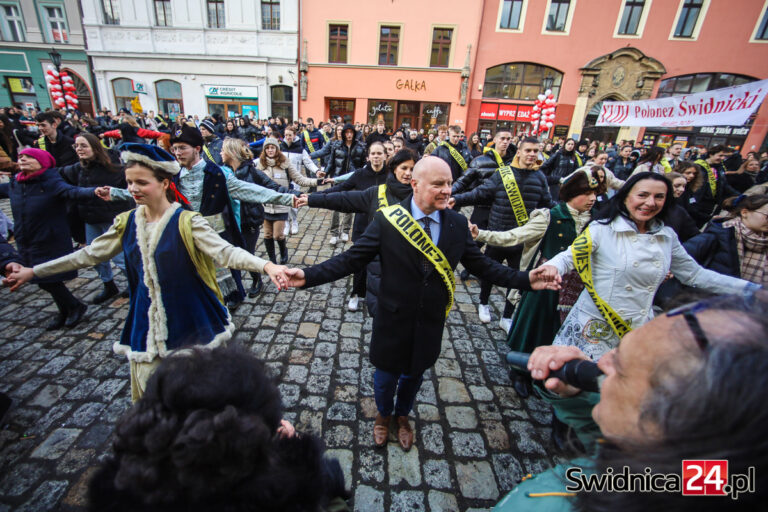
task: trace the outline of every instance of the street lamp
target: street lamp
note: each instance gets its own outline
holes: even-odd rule
[[[60,72],[61,60],[61,54],[55,49],[53,47],[51,52],[49,52],[49,56],[57,72]]]
[[[551,89],[554,83],[554,79],[555,78],[550,75],[549,75],[542,79],[542,90],[545,91]]]

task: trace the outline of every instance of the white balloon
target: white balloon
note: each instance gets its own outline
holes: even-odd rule
[[[550,96],[548,95],[552,94],[552,90],[551,89],[547,89],[544,94],[546,96]]]
[[[537,96],[540,101],[544,101],[546,98],[547,97],[543,94],[540,94]]]

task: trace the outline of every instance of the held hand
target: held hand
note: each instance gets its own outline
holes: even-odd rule
[[[32,268],[22,267],[9,274],[7,280],[12,285],[10,289],[11,291],[15,291],[25,283],[30,281],[35,277]]]
[[[455,207],[456,202],[455,198],[452,197],[448,199],[448,207],[452,209]]]
[[[302,269],[294,268],[288,268],[285,273],[288,279],[288,287],[303,287],[306,283],[304,272]]]
[[[293,196],[292,202],[293,200],[292,208],[294,208],[295,209],[300,207],[300,196]]]
[[[579,393],[579,389],[564,383],[556,377],[548,377],[550,370],[556,370],[562,367],[568,361],[575,359],[589,359],[581,350],[573,346],[554,346],[550,345],[537,347],[530,356],[527,367],[530,372],[533,379],[544,381],[545,388],[563,397],[573,396]]]
[[[105,201],[111,201],[111,186],[100,186],[102,187],[97,187],[95,191],[95,195],[99,198]]]
[[[326,174],[326,172],[324,171],[317,171],[316,173],[316,177],[320,179],[325,178]]]
[[[302,194],[298,199],[296,203],[298,208],[304,207],[308,206],[308,197],[306,194]]]
[[[472,222],[468,220],[469,227],[471,235],[472,235],[473,239],[477,239],[479,235],[479,228],[476,224],[470,223]]]
[[[560,290],[562,279],[556,268],[550,265],[543,265],[533,270],[529,274],[530,283],[533,290],[551,290],[555,291]]]
[[[290,438],[296,435],[295,427],[288,421],[284,419],[280,421],[280,426],[277,430],[277,434],[282,438]]]
[[[277,265],[269,261],[264,268],[264,272],[268,275],[279,291],[284,290],[288,288],[288,279],[285,273],[288,267],[281,265]]]
[[[332,185],[335,184],[335,180],[332,178],[325,178],[322,183],[323,185],[328,184]]]

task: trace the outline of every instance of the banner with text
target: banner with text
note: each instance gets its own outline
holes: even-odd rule
[[[736,125],[743,125],[749,117],[760,105],[768,92],[768,79],[737,86],[713,90],[699,93],[648,100],[621,102],[604,102],[595,126],[623,126],[668,127]]]

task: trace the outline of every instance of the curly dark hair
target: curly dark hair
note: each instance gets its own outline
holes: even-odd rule
[[[239,346],[209,350],[197,348],[186,354],[175,355],[164,360],[149,380],[144,396],[120,421],[116,427],[113,456],[102,466],[90,485],[91,510],[200,511],[207,510],[230,511],[252,510],[269,511],[315,511],[334,496],[346,497],[341,471],[337,461],[324,459],[321,442],[309,434],[284,439],[275,435],[283,413],[279,392],[267,374],[264,365],[249,351]]]

